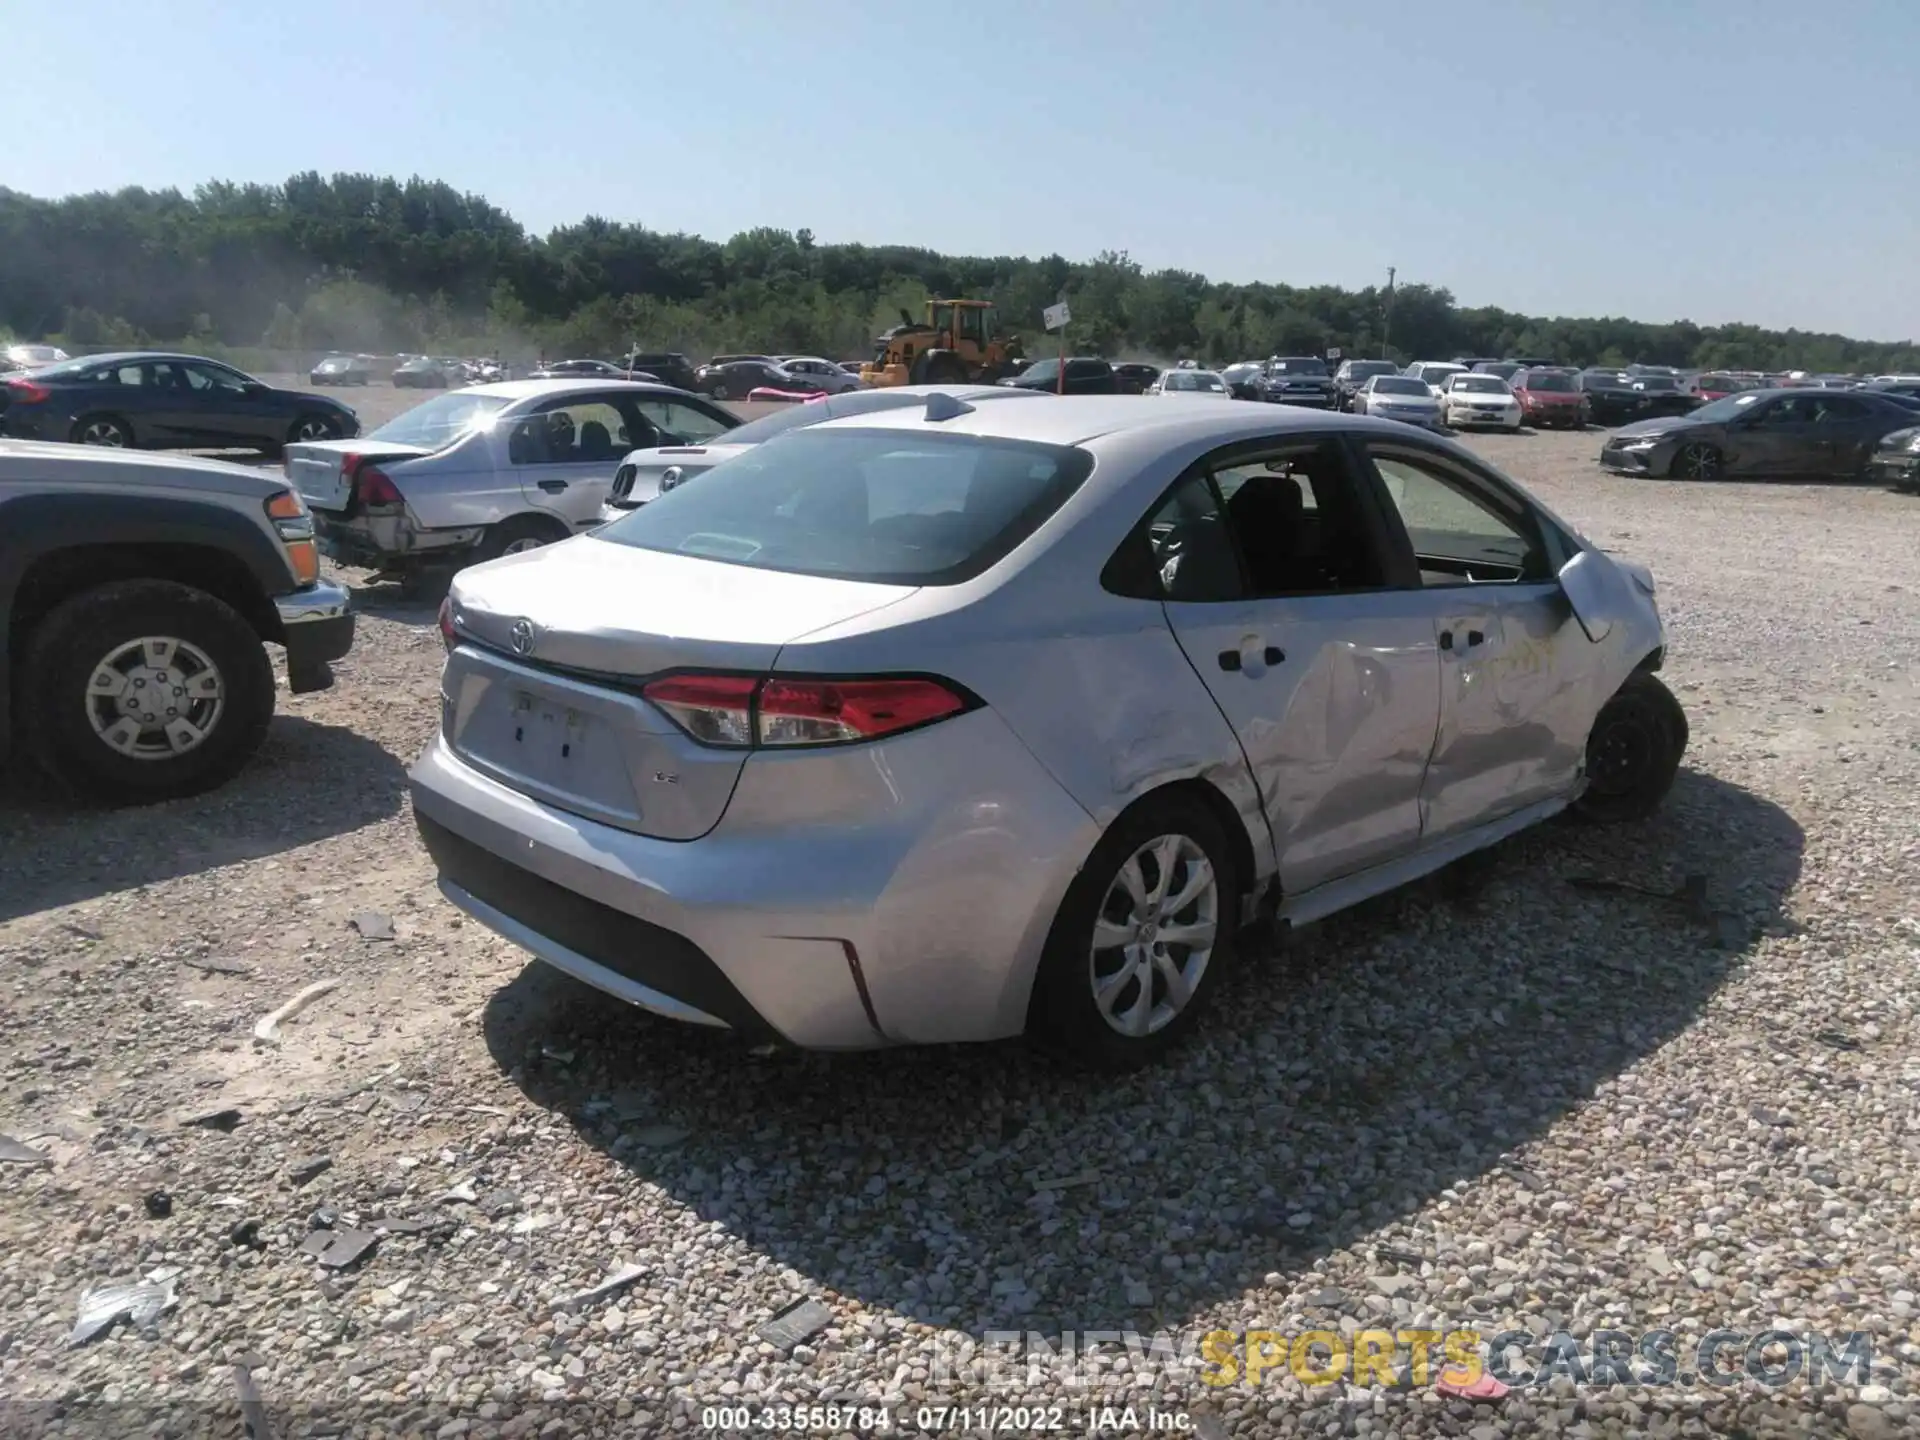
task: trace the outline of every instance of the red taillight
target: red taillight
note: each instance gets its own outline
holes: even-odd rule
[[[342,458],[342,474],[350,482],[354,496],[361,507],[404,504],[404,499],[390,478],[360,455],[348,454]]]
[[[457,645],[459,637],[454,623],[451,598],[447,597],[441,603],[438,613],[438,626],[446,648],[449,652]]]
[[[664,677],[645,686],[641,692],[700,743],[738,748],[827,745],[857,743],[923,726],[965,711],[976,702],[942,681],[921,677],[885,677],[832,679],[770,678],[763,680],[743,675],[683,674]]]
[[[47,388],[24,379],[16,379],[6,382],[13,402],[17,404],[33,404],[45,402],[51,393]]]

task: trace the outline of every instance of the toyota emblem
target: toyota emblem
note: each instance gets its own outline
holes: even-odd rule
[[[522,656],[531,655],[536,648],[538,637],[537,627],[530,620],[522,618],[514,622],[510,631],[510,643],[515,654]]]

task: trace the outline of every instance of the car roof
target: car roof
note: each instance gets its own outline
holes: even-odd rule
[[[1404,437],[1405,427],[1386,421],[1283,406],[1251,405],[1229,399],[1197,400],[1190,406],[1164,407],[1137,396],[1053,396],[1047,404],[976,406],[948,420],[927,421],[925,408],[905,407],[830,420],[815,428],[865,429],[882,428],[960,434],[1068,446],[1114,434],[1164,433],[1169,440],[1217,434],[1222,443],[1281,430],[1323,431],[1375,431]]]
[[[492,382],[464,387],[449,393],[496,396],[511,401],[579,390],[605,391],[609,389],[639,393],[681,396],[688,392],[666,384],[588,376],[560,376],[555,378]]]

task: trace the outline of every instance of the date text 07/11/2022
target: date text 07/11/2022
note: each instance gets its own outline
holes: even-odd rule
[[[1134,1406],[1065,1407],[1054,1405],[921,1405],[913,1408],[882,1405],[824,1405],[705,1406],[701,1413],[702,1429],[711,1433],[824,1433],[946,1435],[1079,1433],[1092,1435],[1197,1434],[1206,1439],[1206,1427],[1185,1411]]]

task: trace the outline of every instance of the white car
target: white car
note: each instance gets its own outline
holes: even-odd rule
[[[1468,373],[1468,367],[1452,362],[1423,361],[1410,364],[1402,373],[1409,377],[1420,380],[1433,389],[1437,396],[1444,387],[1446,382],[1454,375]]]
[[[822,392],[831,395],[866,388],[866,383],[855,373],[838,364],[818,357],[804,356],[775,357],[782,368],[819,386]]]
[[[936,391],[970,404],[1016,398],[1049,398],[1052,392],[983,385],[922,385],[872,389],[819,398],[787,406],[707,441],[693,444],[635,449],[621,460],[599,514],[600,524],[610,523],[682,484],[780,434],[836,419],[925,404],[928,396]]]
[[[15,344],[0,351],[0,372],[15,370],[29,371],[67,361],[71,357],[64,350],[54,346],[34,344]]]
[[[1459,373],[1448,377],[1441,390],[1442,415],[1446,425],[1457,429],[1488,427],[1518,431],[1522,425],[1522,407],[1508,383],[1496,376],[1472,373]]]
[[[1152,395],[1226,399],[1232,398],[1226,382],[1219,372],[1192,367],[1184,367],[1165,371],[1143,392]]]
[[[1354,394],[1353,413],[1400,421],[1434,430],[1442,429],[1445,423],[1440,400],[1431,387],[1423,381],[1402,375],[1374,375]]]

